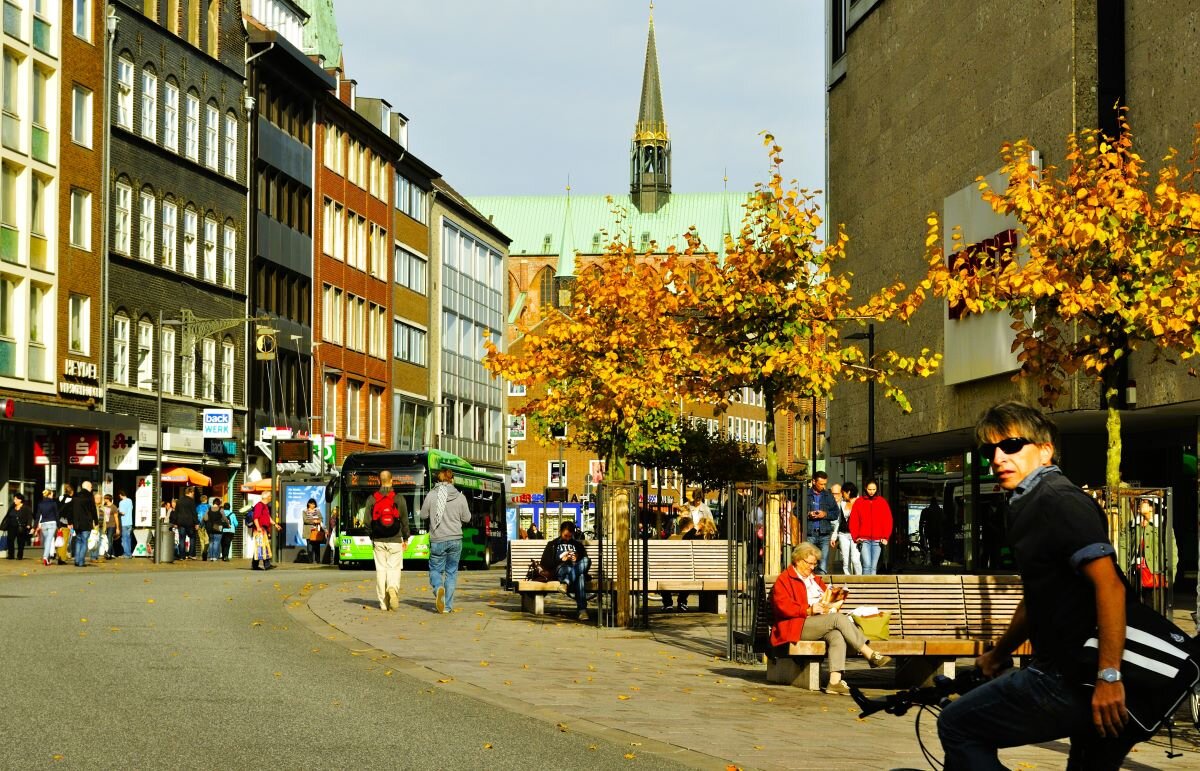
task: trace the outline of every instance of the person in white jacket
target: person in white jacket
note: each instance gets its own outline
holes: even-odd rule
[[[848,522],[853,499],[857,497],[857,488],[852,482],[847,482],[842,485],[835,484],[831,488],[831,492],[837,502],[842,515],[838,523],[835,527],[835,536],[842,560],[843,570],[843,575],[862,575],[861,557],[858,546],[854,541],[849,530]]]
[[[453,611],[453,601],[458,569],[462,550],[462,525],[470,522],[471,514],[466,499],[453,484],[454,475],[452,470],[443,468],[438,471],[438,482],[423,501],[420,514],[421,519],[429,522],[429,536],[430,546],[429,567],[430,585],[434,592],[437,613],[449,613]]]

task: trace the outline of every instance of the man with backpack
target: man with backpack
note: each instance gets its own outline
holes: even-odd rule
[[[399,591],[403,562],[403,554],[410,536],[409,513],[403,496],[397,496],[392,486],[392,473],[384,469],[380,474],[380,490],[374,493],[369,500],[372,506],[371,521],[371,532],[376,570],[376,588],[381,610],[397,610],[399,603]]]
[[[453,611],[453,601],[457,575],[462,549],[462,525],[471,521],[471,516],[466,499],[453,485],[454,475],[451,469],[443,468],[438,471],[438,483],[423,501],[420,514],[421,519],[429,521],[430,558],[429,563],[430,583],[435,595],[435,606],[438,613],[449,613]]]

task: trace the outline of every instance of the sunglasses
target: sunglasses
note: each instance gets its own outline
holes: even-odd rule
[[[1003,451],[1005,455],[1011,456],[1019,452],[1028,445],[1037,443],[1033,440],[1022,437],[1010,437],[994,443],[985,443],[980,446],[979,450],[982,457],[986,459],[989,463],[994,462],[995,453],[997,449]]]

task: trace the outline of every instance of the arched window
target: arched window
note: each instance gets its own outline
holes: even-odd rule
[[[138,212],[138,259],[148,263],[155,263],[155,227],[157,200],[152,188],[147,186],[140,190]]]
[[[221,402],[233,404],[234,400],[235,370],[235,345],[232,337],[226,336],[222,342],[221,357]]]
[[[141,77],[141,95],[140,106],[141,116],[140,127],[142,136],[152,142],[157,143],[158,91],[158,78],[153,67],[147,64],[143,69]]]
[[[539,277],[539,294],[541,307],[552,306],[555,304],[554,295],[554,279],[556,274],[554,268],[547,266],[541,270]]]

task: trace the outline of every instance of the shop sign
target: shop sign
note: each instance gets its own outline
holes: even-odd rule
[[[103,390],[99,385],[97,365],[93,362],[71,359],[67,359],[65,363],[63,377],[69,381],[60,382],[58,388],[59,392],[65,395],[98,399],[103,397]]]
[[[109,469],[115,471],[138,471],[138,437],[130,433],[114,433],[110,442],[109,461]]]
[[[67,431],[65,435],[65,440],[69,465],[85,467],[99,466],[99,451],[100,445],[98,432]]]
[[[326,434],[324,435],[314,435],[309,438],[312,443],[314,448],[314,456],[322,457],[325,467],[336,467],[336,442],[334,434]]]
[[[217,456],[235,456],[238,452],[238,443],[233,440],[205,438],[205,454]]]
[[[34,464],[41,466],[57,466],[60,461],[60,456],[57,441],[54,436],[45,434],[34,434],[33,441]]]
[[[168,450],[201,453],[205,447],[201,432],[194,429],[168,428],[164,436],[164,450]]]
[[[153,502],[152,498],[153,476],[138,476],[134,497],[134,506],[135,526],[140,528],[152,526],[152,516]]]
[[[233,437],[233,409],[207,408],[203,410],[203,438],[208,439],[227,439]]]

